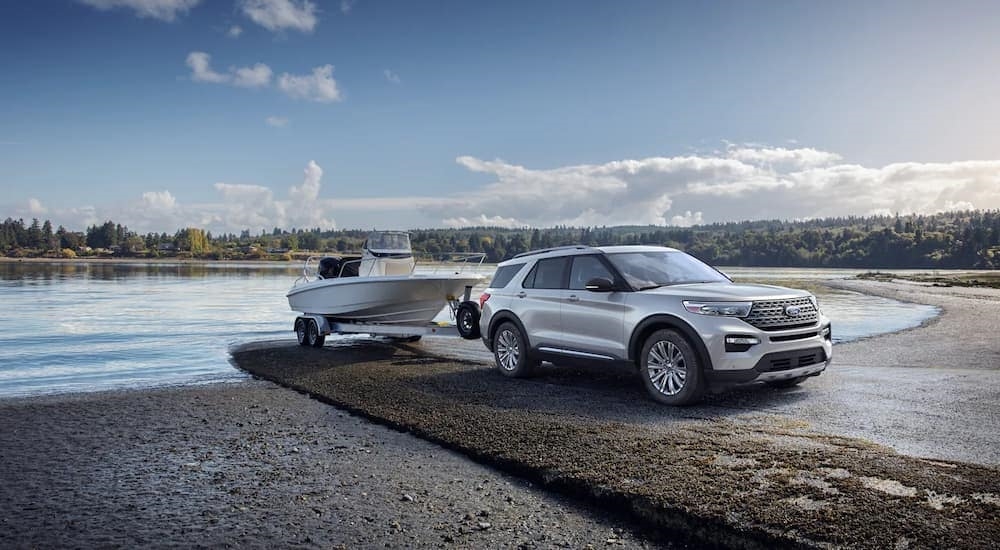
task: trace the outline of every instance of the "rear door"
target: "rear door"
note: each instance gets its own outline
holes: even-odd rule
[[[525,329],[530,343],[535,348],[543,346],[559,346],[561,337],[561,306],[566,297],[566,290],[569,262],[569,257],[559,257],[538,260],[524,279],[520,289],[514,288],[510,308],[520,318]]]
[[[622,360],[627,356],[624,329],[625,300],[627,293],[619,291],[607,292],[592,292],[585,289],[586,282],[597,277],[603,277],[615,282],[616,280],[610,267],[601,255],[582,255],[573,257],[569,276],[568,287],[561,311],[562,331],[561,339],[565,347],[574,351],[590,353]]]

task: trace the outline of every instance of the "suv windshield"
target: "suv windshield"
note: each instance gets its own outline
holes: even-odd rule
[[[685,253],[678,251],[649,251],[645,252],[614,253],[606,255],[609,261],[618,269],[631,286],[639,290],[649,289],[669,285],[709,282],[730,282],[727,278],[713,268]]]

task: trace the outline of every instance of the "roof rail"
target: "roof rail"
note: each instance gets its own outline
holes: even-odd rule
[[[555,251],[576,249],[581,250],[591,249],[592,247],[584,245],[566,245],[564,246],[554,247],[530,251],[517,254],[512,258],[519,258],[527,256],[551,252]]]

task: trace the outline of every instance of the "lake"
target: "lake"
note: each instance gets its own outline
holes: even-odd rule
[[[246,342],[283,339],[293,341],[292,325],[296,315],[288,309],[285,293],[299,274],[299,264],[275,263],[142,263],[74,261],[62,263],[0,262],[0,397],[241,380],[248,376],[229,364],[229,347]],[[859,270],[726,268],[722,269],[737,280],[769,283],[810,289],[818,295],[821,308],[833,321],[835,341],[840,342],[916,326],[937,314],[937,308],[827,289],[819,281],[854,276]],[[492,266],[481,266],[484,274],[492,273]],[[446,310],[438,318],[449,319]]]

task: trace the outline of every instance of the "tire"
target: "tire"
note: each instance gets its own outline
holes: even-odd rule
[[[663,329],[655,332],[649,336],[643,346],[639,360],[639,373],[650,396],[657,402],[668,405],[687,405],[699,401],[704,393],[704,382],[700,359],[689,341],[675,330]]]
[[[480,338],[481,334],[479,323],[481,314],[478,304],[471,301],[465,301],[460,304],[456,312],[456,322],[459,334],[462,338],[472,340]]]
[[[307,322],[306,332],[307,330],[307,344],[312,347],[319,348],[323,347],[325,340],[325,335],[320,334],[318,326],[315,320],[309,319]]]
[[[798,385],[809,377],[797,377],[789,379],[776,381],[772,381],[767,383],[770,387],[777,388],[790,388]]]
[[[307,334],[307,320],[302,318],[297,318],[294,324],[294,328],[296,335],[298,344],[304,347],[309,346]]]
[[[493,340],[493,352],[497,368],[503,375],[514,378],[523,378],[531,375],[537,363],[528,356],[528,350],[527,341],[520,329],[514,323],[504,322],[496,330]]]

